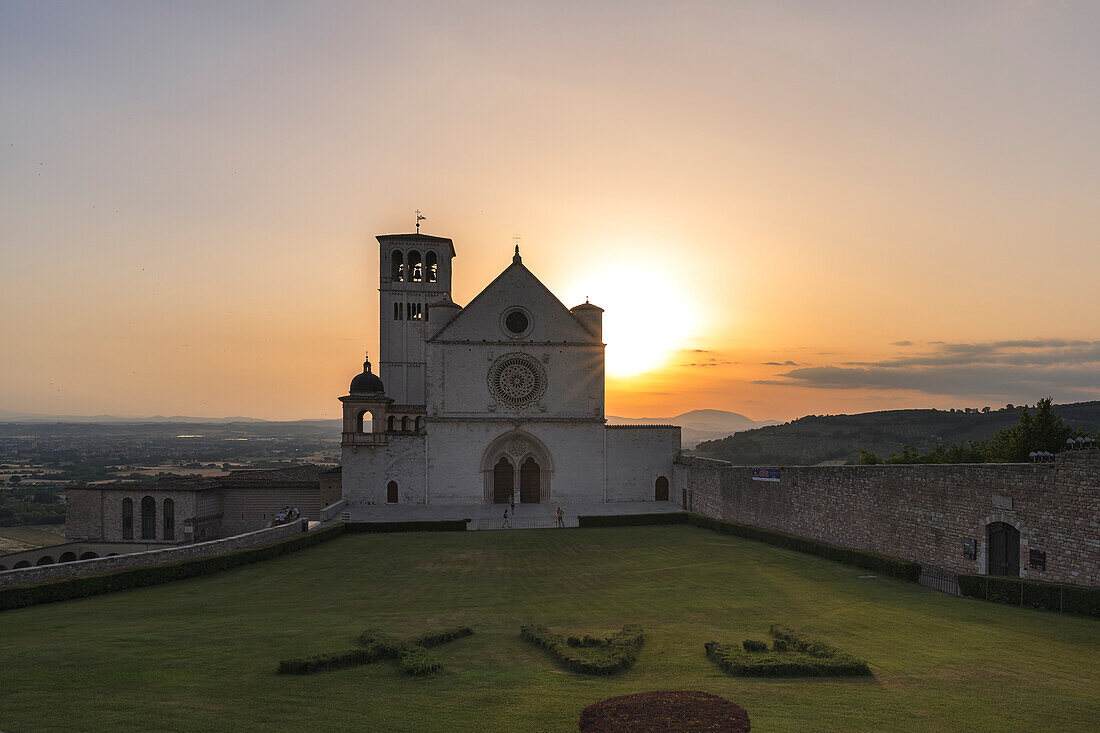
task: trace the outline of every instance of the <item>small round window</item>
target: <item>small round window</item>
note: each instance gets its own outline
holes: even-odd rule
[[[515,307],[505,312],[502,319],[502,325],[508,336],[512,338],[519,338],[525,336],[531,330],[531,320],[529,315],[523,308]]]

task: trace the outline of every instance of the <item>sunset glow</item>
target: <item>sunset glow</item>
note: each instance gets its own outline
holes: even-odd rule
[[[514,234],[521,234],[524,262],[569,308],[588,299],[605,309],[608,414],[662,416],[713,406],[761,419],[903,407],[955,407],[1100,399],[1100,206],[1100,97],[1098,91],[1100,9],[1093,3],[896,4],[740,3],[483,4],[477,12],[445,3],[379,4],[82,4],[13,2],[0,8],[0,68],[19,70],[0,81],[0,410],[57,414],[248,416],[276,419],[332,417],[365,349],[377,349],[377,234],[412,231],[416,208],[426,213],[423,232],[455,239],[455,299],[464,305],[511,262]]]

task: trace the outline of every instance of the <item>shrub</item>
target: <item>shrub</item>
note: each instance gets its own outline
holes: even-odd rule
[[[643,630],[639,626],[628,624],[615,634],[602,640],[587,636],[583,638],[572,637],[582,644],[570,645],[564,636],[550,631],[545,625],[526,625],[521,628],[521,637],[547,651],[560,663],[572,671],[587,674],[613,674],[629,668],[636,660],[636,655],[644,640]],[[592,640],[596,644],[583,644],[584,640]]]
[[[682,512],[634,514],[624,515],[604,515],[578,516],[578,527],[640,526],[645,525],[680,524],[689,522],[689,514]]]
[[[435,647],[466,636],[472,635],[474,631],[469,627],[454,627],[438,631],[426,632],[409,641],[415,645],[427,648]]]
[[[746,639],[742,643],[744,650],[748,652],[760,652],[767,651],[768,645],[766,641],[762,641]]]
[[[958,575],[960,595],[1001,603],[1094,616],[1100,616],[1100,587],[1089,587],[1077,585],[1041,582],[1008,577],[973,575]]]
[[[409,521],[401,522],[356,522],[343,525],[346,532],[353,533],[423,532],[448,531],[466,531],[468,519],[461,520]]]
[[[338,525],[252,548],[211,556],[122,570],[91,574],[24,585],[0,588],[0,611],[39,604],[85,597],[117,591],[165,583],[177,580],[210,574],[283,555],[333,539],[342,533],[344,525]]]
[[[358,637],[358,643],[364,648],[303,659],[282,660],[278,666],[278,672],[284,673],[307,674],[374,662],[385,659],[397,659],[400,668],[407,673],[416,675],[433,674],[442,669],[442,662],[427,651],[427,647],[438,646],[474,633],[469,627],[452,627],[445,630],[426,632],[403,641],[399,641],[377,629],[367,629]]]
[[[693,514],[685,514],[692,525],[723,533],[755,540],[867,569],[881,574],[915,582],[920,579],[921,567],[919,563],[861,550],[843,547],[795,535]]]
[[[376,647],[367,649],[354,649],[346,651],[314,656],[308,658],[283,660],[279,662],[277,672],[284,674],[309,674],[371,663],[383,657],[378,655]]]
[[[750,730],[750,721],[744,708],[716,695],[695,691],[657,691],[620,696],[595,703],[583,709],[579,722],[580,733],[652,733],[672,731],[720,731],[726,733],[743,733]]]
[[[871,674],[866,662],[830,645],[799,635],[787,628],[772,624],[770,631],[774,638],[773,652],[766,652],[766,645],[761,642],[746,641],[741,644],[745,649],[712,641],[704,645],[707,656],[726,672],[739,676],[851,676]],[[749,643],[765,647],[763,649],[749,650]]]
[[[419,675],[435,674],[443,668],[440,660],[421,646],[412,645],[403,649],[399,657],[399,667],[408,674]]]

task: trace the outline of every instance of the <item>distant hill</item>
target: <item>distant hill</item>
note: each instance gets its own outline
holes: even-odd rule
[[[989,438],[997,431],[1018,423],[1019,407],[981,413],[927,409],[881,411],[849,415],[806,416],[790,422],[741,432],[726,438],[701,442],[694,449],[694,454],[728,461],[741,465],[815,465],[823,463],[858,463],[860,448],[870,450],[883,457],[902,451],[903,445],[910,445],[924,451],[939,443],[964,443]],[[1100,426],[1100,401],[1094,401],[1053,406],[1067,423],[1094,433]]]
[[[724,438],[738,432],[770,425],[776,425],[778,421],[755,421],[741,414],[715,409],[700,409],[687,412],[674,417],[652,418],[627,418],[607,415],[608,424],[626,425],[669,424],[680,426],[683,446],[690,449],[702,441]]]
[[[174,423],[209,424],[251,422],[270,422],[259,418],[241,417],[212,418],[208,417],[172,416],[123,417],[108,415],[80,416],[76,415],[62,415],[38,413],[27,413],[0,409],[0,422],[28,423],[47,422],[72,423],[95,423],[99,424],[120,423]]]

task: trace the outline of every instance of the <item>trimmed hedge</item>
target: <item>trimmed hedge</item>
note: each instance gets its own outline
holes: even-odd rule
[[[1067,584],[1049,583],[1009,577],[974,575],[957,575],[961,595],[1000,603],[1100,617],[1100,587],[1091,587]]]
[[[442,630],[426,632],[402,641],[397,640],[377,629],[366,629],[358,638],[358,643],[364,648],[300,659],[281,660],[276,670],[280,673],[308,674],[375,662],[386,659],[396,659],[401,669],[407,673],[417,675],[434,674],[442,669],[442,662],[427,651],[427,647],[435,647],[472,634],[472,629],[468,627],[453,627]]]
[[[399,657],[399,666],[406,674],[421,675],[433,674],[442,670],[442,664],[440,660],[424,648],[419,646],[412,646],[403,650]]]
[[[520,634],[522,638],[546,650],[559,662],[571,671],[594,675],[608,675],[623,671],[633,665],[636,660],[636,655],[645,638],[641,626],[627,624],[616,634],[601,640],[588,636],[583,639],[570,637],[579,643],[572,645],[560,634],[555,633],[543,625],[522,625]],[[591,640],[599,644],[585,643],[585,640]]]
[[[766,643],[748,641],[742,642],[745,649],[712,641],[704,645],[707,656],[723,670],[730,674],[740,676],[851,676],[870,675],[871,671],[865,661],[857,658],[838,648],[797,634],[788,628],[772,625],[770,631],[774,638],[772,652],[766,652]],[[750,643],[756,648],[749,650]],[[765,647],[760,650],[757,645]]]
[[[747,639],[742,642],[743,649],[748,652],[762,652],[767,650],[768,646],[766,641],[751,640]]]
[[[696,526],[765,543],[814,555],[873,571],[879,574],[916,582],[920,579],[921,567],[919,563],[867,551],[839,546],[787,533],[690,514],[688,522]]]
[[[750,720],[744,708],[730,701],[712,694],[696,691],[653,691],[615,697],[592,704],[582,711],[578,724],[581,733],[667,733],[671,731],[710,731],[726,733],[746,733],[751,730]]]
[[[660,513],[613,515],[600,515],[578,516],[578,527],[601,527],[655,525],[676,524],[688,523],[690,515],[684,512],[676,512],[674,513]]]
[[[277,670],[280,674],[309,674],[371,663],[383,658],[380,654],[378,647],[363,649],[354,649],[346,651],[314,656],[303,659],[292,659],[280,661]]]
[[[455,531],[466,531],[468,519],[460,520],[411,521],[395,522],[353,522],[344,524],[345,531],[351,533],[379,533],[402,532],[432,532]]]
[[[39,604],[87,597],[116,591],[155,585],[210,574],[280,556],[333,539],[344,531],[343,524],[264,545],[207,557],[196,558],[168,563],[85,575],[18,586],[0,588],[0,611]]]

